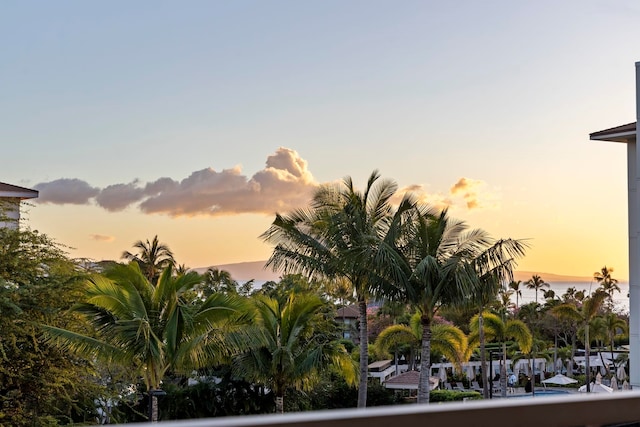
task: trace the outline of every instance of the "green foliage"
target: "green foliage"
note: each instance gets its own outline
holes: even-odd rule
[[[447,390],[434,390],[430,392],[430,402],[440,402],[461,401],[465,399],[472,400],[482,400],[482,395],[478,392],[472,391],[466,392]]]
[[[236,374],[254,382],[265,385],[274,392],[276,398],[284,399],[286,389],[309,391],[317,382],[323,369],[334,368],[347,378],[350,382],[354,383],[357,375],[353,361],[338,340],[336,324],[328,325],[324,310],[328,304],[314,294],[300,294],[290,293],[286,300],[257,295],[252,299],[255,306],[255,321],[262,332],[265,339],[264,345],[244,353],[237,358],[234,365]],[[277,411],[281,412],[283,408],[278,406]]]
[[[41,332],[36,323],[44,322],[63,327],[82,327],[76,317],[66,311],[79,297],[81,290],[79,281],[82,277],[71,260],[67,258],[63,248],[45,235],[34,231],[0,228],[0,425],[13,426],[41,426],[92,420],[94,416],[93,398],[100,395],[102,389],[98,384],[94,371],[89,363],[81,358],[71,357],[41,341]]]

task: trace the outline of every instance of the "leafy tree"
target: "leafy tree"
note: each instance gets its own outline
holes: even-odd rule
[[[96,414],[93,400],[103,392],[91,364],[82,358],[70,357],[56,348],[42,342],[37,322],[47,322],[63,327],[81,325],[74,316],[66,312],[68,308],[80,294],[82,274],[72,261],[67,257],[63,246],[38,231],[0,228],[0,425],[25,426],[56,425],[91,420]]]
[[[162,380],[169,371],[186,372],[223,361],[248,342],[242,322],[246,320],[246,306],[242,299],[230,295],[214,294],[202,302],[185,297],[201,280],[200,275],[194,272],[179,276],[172,275],[172,266],[165,267],[156,284],[151,283],[143,273],[135,261],[127,265],[118,265],[103,275],[94,275],[86,283],[86,300],[73,306],[75,312],[81,314],[95,329],[96,337],[52,326],[44,326],[51,342],[55,343],[64,350],[128,367],[133,375],[141,375],[152,402],[152,419],[157,416],[154,392],[160,389]]]
[[[236,359],[234,366],[237,374],[252,381],[264,384],[276,395],[276,412],[280,413],[284,412],[284,401],[285,391],[290,387],[302,390],[309,390],[319,379],[319,372],[330,366],[336,367],[349,382],[355,383],[357,373],[351,359],[335,334],[328,333],[321,325],[327,321],[322,312],[325,303],[316,295],[291,293],[286,300],[257,295],[254,299],[256,313],[255,320],[266,338],[266,343],[261,348],[245,352]]]
[[[345,178],[340,186],[322,186],[315,192],[310,209],[297,210],[285,216],[278,213],[270,228],[261,236],[266,242],[275,243],[275,248],[266,265],[286,273],[300,273],[321,278],[345,280],[350,283],[357,300],[360,324],[359,344],[361,348],[359,365],[360,377],[358,388],[358,407],[366,407],[368,363],[367,305],[371,294],[385,284],[393,283],[389,276],[399,277],[393,269],[397,264],[391,261],[396,255],[392,247],[386,245],[386,239],[389,235],[394,216],[391,200],[398,187],[392,180],[381,180],[378,172],[374,171],[369,178],[364,192],[357,191],[350,177]],[[398,209],[401,213],[408,206],[404,200]]]
[[[138,250],[137,255],[128,251],[123,251],[122,258],[128,261],[136,261],[140,267],[147,279],[153,282],[157,281],[160,272],[169,266],[174,266],[175,262],[173,253],[166,244],[160,243],[156,234],[150,243],[148,239],[145,241],[139,240],[132,245]]]

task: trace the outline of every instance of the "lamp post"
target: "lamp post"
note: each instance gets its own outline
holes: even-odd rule
[[[157,402],[159,396],[165,396],[166,394],[165,390],[156,389],[152,389],[148,391],[149,399],[149,418],[150,422],[158,422],[158,407]]]

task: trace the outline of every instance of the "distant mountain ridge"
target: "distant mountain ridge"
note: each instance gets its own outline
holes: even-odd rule
[[[254,280],[258,282],[267,281],[278,281],[281,275],[280,273],[265,269],[266,260],[260,261],[246,262],[215,265],[208,267],[196,268],[195,270],[201,273],[205,272],[208,268],[214,267],[229,272],[234,280],[242,282],[250,280]],[[526,271],[514,271],[514,279],[525,282],[530,279],[534,275],[538,275],[546,282],[587,282],[585,283],[593,282],[593,278],[588,276],[574,276]]]

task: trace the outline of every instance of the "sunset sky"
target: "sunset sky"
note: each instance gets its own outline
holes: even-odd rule
[[[530,248],[518,269],[567,275],[590,276],[605,264],[614,268],[614,277],[625,281],[628,275],[627,244],[626,148],[621,144],[588,141],[591,132],[635,121],[635,67],[640,37],[640,5],[636,0],[440,1],[313,0],[303,1],[43,1],[7,0],[1,4],[0,37],[3,41],[0,71],[0,181],[40,190],[40,198],[27,209],[28,225],[69,246],[71,256],[115,260],[137,240],[157,236],[174,250],[178,262],[194,267],[267,259],[272,249],[257,238],[269,226],[276,213],[307,205],[310,192],[319,184],[337,181],[348,175],[362,188],[373,169],[438,205],[449,205],[452,215],[499,238],[529,239]]]

